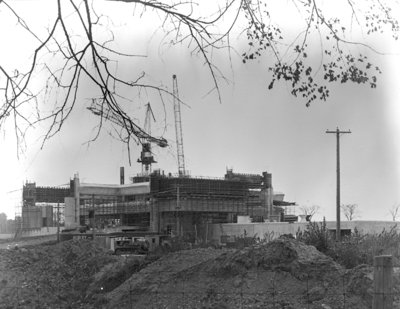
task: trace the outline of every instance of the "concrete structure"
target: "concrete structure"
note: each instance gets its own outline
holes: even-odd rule
[[[237,216],[244,215],[250,216],[254,222],[277,221],[284,219],[282,206],[293,205],[293,203],[284,203],[280,193],[279,205],[274,205],[274,198],[272,184],[272,175],[266,172],[261,175],[243,174],[238,174],[228,171],[224,178],[217,178],[191,177],[184,175],[174,176],[156,172],[147,177],[136,177],[132,178],[133,183],[129,185],[98,185],[80,184],[78,179],[74,179],[76,196],[74,200],[79,201],[79,209],[80,225],[89,225],[92,210],[94,213],[96,225],[101,227],[118,225],[133,226],[137,229],[147,230],[157,233],[183,236],[191,241],[204,240],[209,224],[220,223],[236,222]]]
[[[15,235],[16,234],[0,234],[0,238],[1,240],[8,239],[12,239]]]
[[[42,228],[28,229],[22,230],[18,236],[21,237],[31,237],[48,236],[57,234],[57,227],[40,227]],[[15,239],[15,233],[11,233],[13,234],[0,234],[0,239],[4,240],[5,239],[12,240],[10,239]],[[64,231],[64,227],[60,227],[60,232]]]
[[[237,222],[237,216],[248,216],[252,222],[277,221],[282,221],[286,219],[284,212],[285,207],[295,205],[283,201],[283,193],[278,193],[275,199],[272,184],[272,175],[266,172],[260,174],[238,174],[229,169],[224,178],[190,177],[186,175],[166,175],[157,170],[150,175],[132,177],[132,184],[119,184],[113,185],[81,183],[77,174],[70,182],[70,188],[54,188],[55,192],[32,186],[26,186],[25,200],[32,204],[49,201],[58,201],[62,199],[65,206],[65,228],[73,228],[86,225],[101,230],[119,227],[128,227],[132,230],[141,230],[161,234],[169,234],[183,236],[190,241],[196,241],[207,238],[209,224],[218,223],[230,223]],[[39,191],[48,193],[39,198],[34,194]]]
[[[31,234],[35,236],[39,233],[41,236],[41,229],[46,227],[46,231],[53,227],[57,227],[57,219],[56,217],[58,209],[62,209],[64,205],[65,197],[71,195],[70,187],[42,187],[38,186],[33,182],[26,182],[23,187],[22,194],[22,206],[19,206],[16,211],[15,222],[15,236],[30,236]],[[45,236],[49,232],[43,232]]]
[[[40,207],[36,206],[26,206],[22,208],[22,220],[24,229],[34,229],[41,228],[42,226],[42,211]]]
[[[210,231],[209,238],[216,242],[221,243],[221,239],[236,237],[242,237],[245,235],[248,237],[258,237],[262,239],[266,238],[273,239],[285,234],[289,234],[296,235],[297,232],[305,230],[309,222],[297,222],[293,223],[281,222],[267,222],[269,223],[225,224],[212,224],[209,228]],[[370,234],[379,233],[384,230],[388,231],[394,228],[400,232],[400,226],[397,222],[389,221],[341,221],[341,229],[342,233],[347,233],[354,232],[356,228],[361,233],[365,234],[369,233]],[[326,225],[333,235],[336,230],[336,221],[327,221]]]
[[[57,234],[57,227],[41,227],[41,228],[29,230],[22,231],[21,235],[19,236],[24,237],[29,237],[44,236],[53,235]],[[64,229],[64,227],[59,227],[61,233]]]
[[[53,219],[54,207],[48,204],[64,205],[65,229],[88,226],[102,232],[113,233],[123,230],[132,232],[139,231],[161,235],[178,235],[192,242],[213,240],[217,242],[230,237],[248,236],[276,238],[283,234],[294,234],[305,229],[308,223],[301,217],[300,223],[297,216],[289,214],[286,209],[296,205],[284,201],[284,194],[273,190],[272,183],[272,175],[266,172],[259,174],[238,174],[229,169],[223,178],[209,178],[166,174],[156,171],[149,175],[132,177],[130,184],[124,184],[122,168],[120,184],[110,185],[81,183],[77,174],[70,182],[70,186],[65,188],[37,187],[35,183],[27,183],[23,189],[23,201],[22,214],[15,222],[22,222],[22,233],[38,234],[56,232],[56,229],[44,228],[57,225]],[[360,221],[342,221],[341,226],[342,233],[349,233],[355,230],[365,233],[379,233],[384,229],[389,230],[395,226],[396,222]],[[336,221],[326,222],[327,228],[333,232],[336,230]]]

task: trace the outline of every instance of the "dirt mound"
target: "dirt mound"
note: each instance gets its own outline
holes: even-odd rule
[[[363,264],[347,271],[346,274],[347,290],[350,294],[359,296],[363,299],[368,303],[372,303],[373,293],[373,267]]]
[[[85,303],[86,289],[92,280],[92,276],[105,265],[113,261],[115,257],[111,256],[101,248],[91,241],[87,240],[79,241],[66,241],[58,244],[37,246],[15,250],[0,250],[0,280],[1,284],[0,293],[0,308],[9,308],[52,308],[56,307],[65,308],[69,307],[78,308]]]
[[[315,247],[306,245],[295,240],[289,239],[278,239],[266,244],[255,245],[236,252],[231,254],[226,254],[215,261],[214,266],[211,270],[216,274],[221,276],[228,275],[240,275],[245,273],[252,268],[260,268],[265,270],[280,271],[286,271],[290,273],[295,277],[300,280],[308,278],[320,279],[324,279],[324,275],[328,272],[340,275],[344,272],[342,268],[329,257],[318,251]],[[322,273],[320,269],[324,270]]]
[[[133,305],[137,308],[293,308],[343,308],[344,301],[349,308],[369,308],[369,299],[363,300],[364,294],[360,291],[352,294],[347,291],[347,284],[344,280],[346,271],[331,259],[318,251],[314,247],[289,239],[279,239],[266,244],[261,244],[240,250],[229,250],[207,249],[183,251],[168,255],[135,274],[121,286],[107,294],[108,308],[129,308]],[[365,289],[367,294],[370,282],[366,281]],[[357,277],[356,270],[352,277]]]
[[[347,271],[328,257],[318,251],[314,247],[305,245],[292,239],[279,239],[268,243],[255,245],[241,250],[207,248],[181,251],[154,258],[149,257],[139,260],[110,255],[90,240],[68,241],[51,245],[44,245],[16,250],[0,250],[0,308],[168,308],[275,308],[298,309],[371,308],[372,268],[367,266],[360,266]]]
[[[190,278],[185,277],[185,272],[190,272],[198,269],[201,265],[209,263],[225,252],[224,250],[207,249],[202,248],[198,249],[178,251],[167,255],[150,264],[139,272],[134,274],[126,281],[113,291],[108,293],[106,297],[108,304],[108,308],[130,308],[134,305],[135,308],[168,308],[163,306],[170,304],[169,308],[179,308],[179,298],[174,296],[179,295],[181,290],[185,291],[185,285]]]

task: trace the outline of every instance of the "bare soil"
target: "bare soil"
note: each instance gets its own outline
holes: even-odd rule
[[[292,308],[369,308],[372,301],[371,291],[372,280],[369,275],[372,270],[368,267],[353,272],[349,272],[313,247],[288,239],[281,239],[262,245],[254,246],[241,250],[232,250],[228,251],[208,249],[183,251],[168,255],[132,276],[120,286],[107,294],[108,308],[130,308],[133,303],[135,308]],[[364,280],[365,285],[360,289],[356,282]]]
[[[372,298],[372,268],[366,265],[347,270],[314,248],[291,239],[278,239],[266,244],[259,244],[241,250],[204,248],[174,252],[161,257],[150,256],[143,260],[120,256],[113,256],[89,240],[67,241],[57,244],[34,245],[16,250],[0,250],[0,308],[174,308],[275,308],[300,309],[371,308]]]
[[[0,250],[0,308],[87,308],[88,304],[85,300],[87,287],[96,273],[103,267],[113,261],[115,257],[110,255],[92,242],[87,241],[68,241],[60,243],[51,243],[21,247],[17,250]]]

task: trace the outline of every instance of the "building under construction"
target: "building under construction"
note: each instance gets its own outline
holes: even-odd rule
[[[22,207],[18,207],[16,214],[16,224],[17,232],[22,230],[26,231],[38,229],[44,227],[52,227],[56,226],[57,220],[57,216],[60,212],[60,204],[63,208],[65,198],[71,195],[69,187],[44,187],[36,186],[36,183],[32,182],[26,182],[23,187],[22,194]]]
[[[271,174],[266,172],[259,174],[241,174],[228,170],[223,178],[190,177],[186,174],[184,157],[181,116],[177,77],[173,74],[173,92],[178,168],[178,175],[166,174],[160,171],[152,171],[151,166],[155,162],[151,148],[152,143],[162,148],[167,146],[167,142],[163,137],[156,138],[151,135],[151,121],[155,119],[149,102],[146,106],[146,113],[143,132],[127,115],[115,115],[111,110],[105,110],[101,102],[94,100],[89,110],[99,117],[130,130],[130,134],[137,137],[142,145],[142,152],[138,162],[142,164],[142,176],[132,177],[130,184],[125,184],[124,168],[120,170],[120,183],[116,185],[109,185],[81,183],[77,174],[70,182],[69,188],[51,188],[37,187],[34,183],[26,184],[23,189],[24,207],[26,213],[38,212],[37,203],[64,203],[65,227],[91,226],[101,230],[112,227],[128,227],[132,229],[143,230],[159,234],[179,235],[189,239],[196,240],[207,234],[208,223],[233,223],[245,218],[254,222],[277,221],[293,221],[298,219],[284,210],[295,203],[283,202],[283,194],[274,194]],[[40,220],[32,219],[39,226]],[[41,219],[43,224],[48,220]]]
[[[70,182],[70,187],[60,188],[38,187],[33,183],[27,183],[23,189],[24,206],[23,213],[39,212],[38,203],[64,203],[64,218],[66,228],[82,226],[93,226],[97,229],[102,230],[109,228],[121,228],[146,231],[161,234],[179,235],[191,240],[198,239],[205,235],[208,224],[217,223],[233,223],[243,216],[250,217],[255,222],[296,220],[285,212],[285,208],[295,204],[283,201],[283,194],[274,194],[272,186],[272,174],[265,172],[259,175],[255,174],[241,174],[228,170],[223,178],[192,177],[185,175],[174,175],[156,171],[147,176],[131,177],[131,184],[125,184],[123,171],[121,167],[121,179],[119,185],[109,185],[81,183],[77,174]],[[47,223],[48,219],[39,221],[39,214],[29,219],[23,216],[22,220],[32,223],[23,225],[29,228],[35,221],[35,226]]]

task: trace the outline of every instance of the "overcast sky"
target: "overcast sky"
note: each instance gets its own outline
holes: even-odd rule
[[[327,102],[315,102],[307,108],[304,101],[292,97],[287,85],[278,83],[272,91],[267,90],[269,78],[264,58],[244,65],[235,54],[231,63],[227,61],[227,57],[216,56],[215,61],[226,73],[230,80],[228,84],[221,83],[222,103],[215,94],[206,95],[211,86],[210,76],[200,59],[191,57],[184,47],[160,48],[157,40],[148,41],[149,32],[144,28],[140,35],[126,34],[125,41],[135,43],[137,53],[144,53],[148,56],[134,67],[136,73],[143,69],[156,81],[160,80],[167,85],[172,86],[172,74],[177,74],[180,97],[188,106],[182,106],[182,122],[186,168],[194,176],[223,177],[227,168],[233,168],[234,172],[259,174],[265,171],[272,173],[274,191],[285,192],[285,200],[295,202],[301,206],[319,205],[321,209],[317,217],[335,220],[336,174],[336,135],[324,133],[327,129],[334,130],[338,127],[352,132],[341,137],[342,204],[359,204],[360,220],[390,220],[389,209],[395,204],[400,202],[400,95],[397,69],[400,65],[399,56],[376,57],[376,62],[383,72],[378,81],[378,88],[372,89],[367,86],[337,85],[332,87],[331,96]],[[119,183],[119,166],[125,166],[127,178],[141,172],[141,167],[136,161],[140,153],[140,146],[132,148],[132,165],[129,167],[127,149],[105,132],[93,143],[85,144],[94,134],[93,127],[95,118],[86,112],[86,107],[80,103],[61,132],[47,143],[43,150],[39,150],[41,132],[40,127],[30,138],[27,151],[17,160],[13,135],[2,131],[1,142],[0,210],[12,218],[15,205],[20,202],[22,184],[26,181],[34,181],[40,186],[56,186],[68,183],[75,173],[79,173],[82,182],[101,183]],[[167,99],[162,103],[158,95],[151,94],[136,98],[132,116],[143,125],[145,112],[144,105],[150,101],[156,118],[152,133],[165,136],[171,144],[164,150],[153,147],[158,163],[152,166],[173,173],[177,172],[174,122],[172,101]],[[399,53],[398,47],[386,41],[381,41],[376,44],[392,53]],[[80,102],[87,104],[91,94],[81,91]],[[120,63],[121,70],[129,70],[131,63]],[[126,11],[129,6],[121,5],[120,9]],[[245,48],[240,44],[236,44],[237,49]]]

